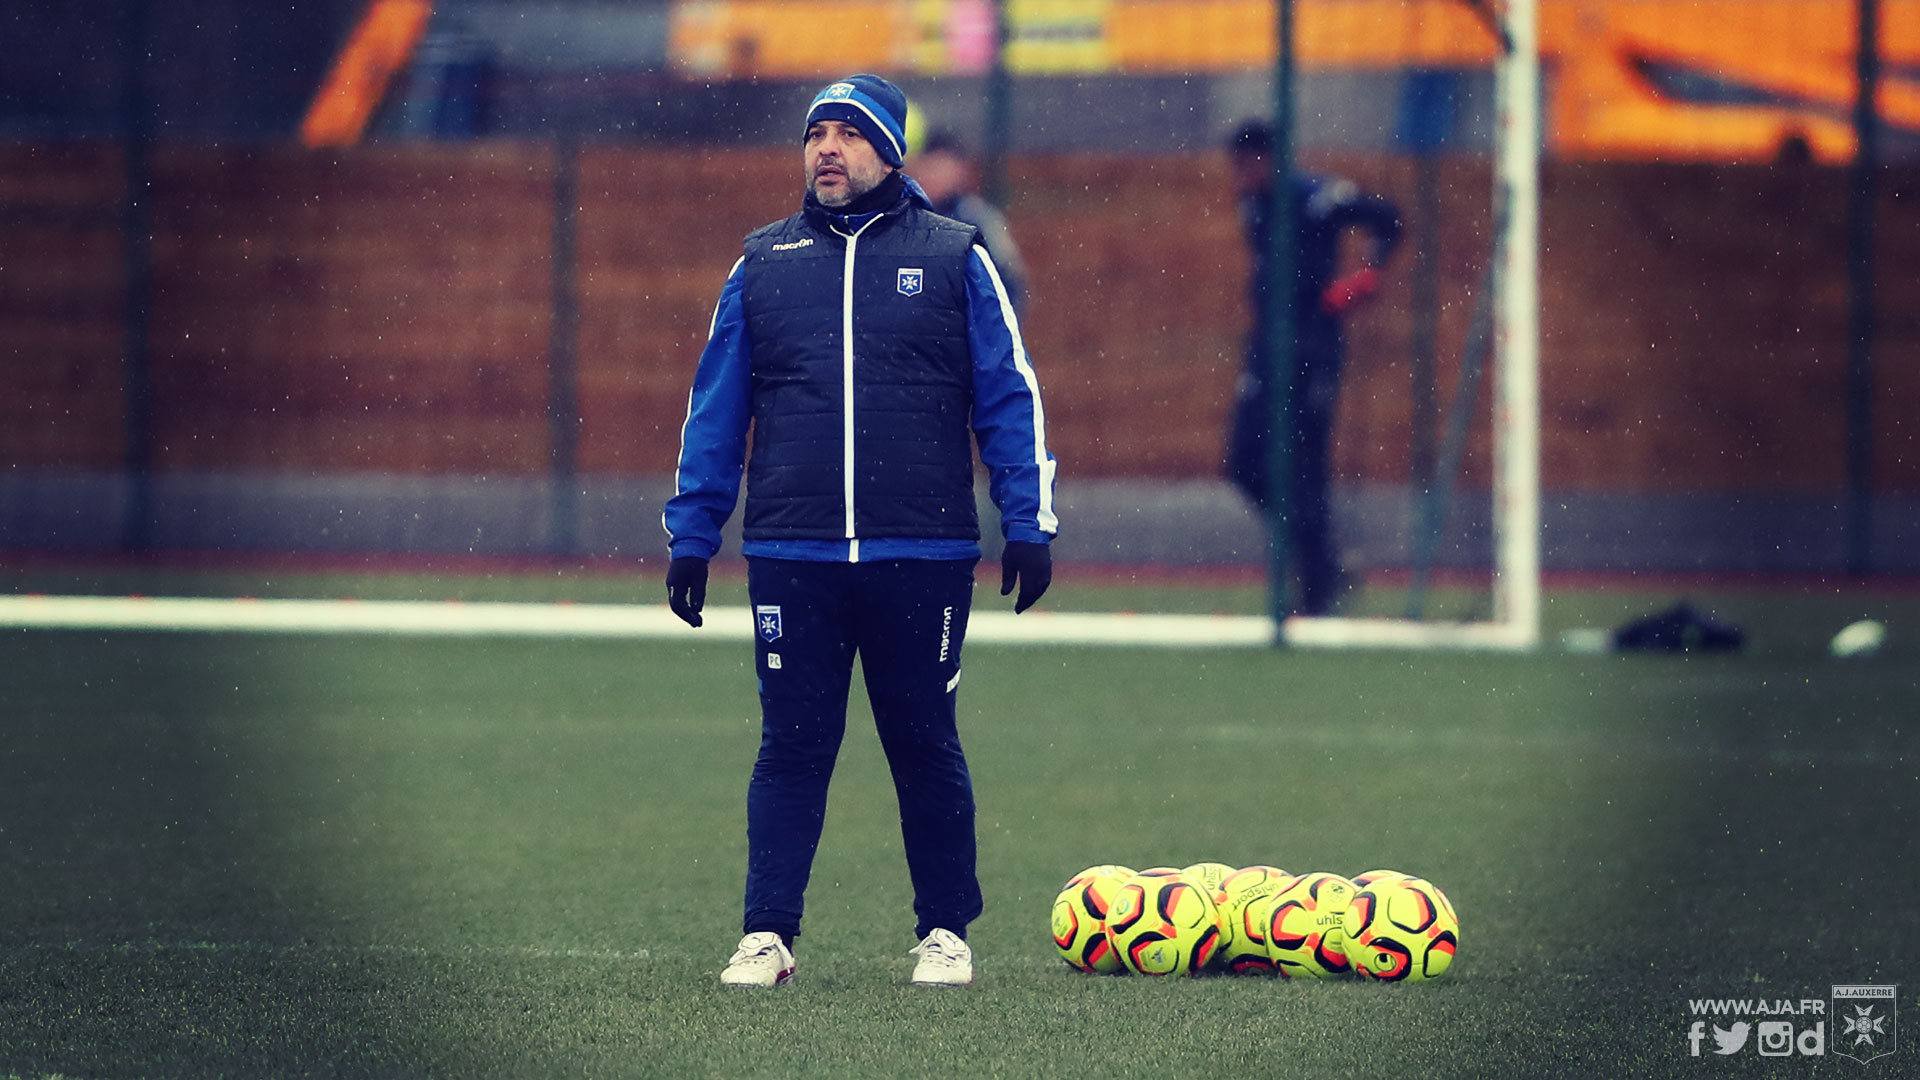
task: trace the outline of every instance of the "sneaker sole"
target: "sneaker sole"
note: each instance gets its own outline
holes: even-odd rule
[[[722,981],[722,985],[727,988],[744,990],[771,989],[780,987],[789,984],[795,975],[795,971],[791,969],[779,975],[771,985],[749,982],[732,982]]]

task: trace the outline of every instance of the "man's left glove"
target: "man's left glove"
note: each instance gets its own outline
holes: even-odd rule
[[[1014,610],[1017,615],[1032,606],[1049,587],[1051,578],[1051,558],[1049,544],[1009,540],[1001,556],[1003,575],[1001,596],[1009,595],[1018,580],[1019,591]]]
[[[670,610],[693,628],[703,625],[701,613],[705,601],[708,576],[708,559],[688,556],[672,558],[666,578]]]

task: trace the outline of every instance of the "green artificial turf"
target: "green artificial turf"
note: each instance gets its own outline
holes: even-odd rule
[[[791,987],[772,992],[724,992],[715,978],[738,934],[745,781],[759,740],[750,651],[743,643],[584,642],[19,631],[0,633],[0,1075],[135,1076],[1430,1076],[1839,1075],[1852,1061],[1687,1057],[1689,998],[1825,998],[1832,983],[1898,983],[1920,964],[1920,903],[1913,886],[1920,664],[1898,631],[1920,625],[1916,597],[1752,591],[1703,598],[1753,635],[1744,655],[1611,656],[1156,650],[968,645],[960,712],[977,794],[985,915],[972,928],[979,980],[958,992],[910,988],[912,912],[891,787],[857,688]],[[1083,977],[1060,963],[1047,937],[1048,907],[1065,878],[1091,863],[1182,864],[1204,860],[1352,873],[1383,866],[1424,874],[1449,892],[1463,920],[1458,962],[1444,979],[1424,985]],[[1673,597],[1620,591],[1553,595],[1555,625],[1612,625]],[[1824,637],[1861,613],[1895,628],[1890,650],[1862,663],[1826,658]],[[407,588],[473,594],[471,582],[424,580]]]

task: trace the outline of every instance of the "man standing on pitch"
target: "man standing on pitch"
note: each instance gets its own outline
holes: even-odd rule
[[[763,717],[762,743],[748,791],[748,855],[743,938],[721,977],[728,986],[775,986],[791,977],[806,887],[821,833],[830,777],[844,732],[852,663],[857,652],[896,790],[917,915],[915,984],[964,986],[973,976],[965,929],[981,913],[971,781],[957,733],[955,700],[980,537],[973,492],[973,439],[987,468],[1006,540],[1001,595],[1019,585],[1016,613],[1032,605],[1050,584],[1055,461],[1046,446],[1040,394],[1008,295],[977,229],[933,214],[920,187],[899,170],[905,154],[906,98],[884,78],[858,74],[824,88],[810,103],[803,128],[805,195],[801,212],[749,234],[722,291],[692,386],[674,494],[662,515],[670,538],[669,604],[682,619],[699,627],[710,560],[736,501],[751,427],[743,533]]]
[[[1290,190],[1294,228],[1292,447],[1292,496],[1290,507],[1301,614],[1322,615],[1332,611],[1345,576],[1334,543],[1330,486],[1331,442],[1345,346],[1341,321],[1377,292],[1380,272],[1399,241],[1399,213],[1391,203],[1345,179],[1296,172]],[[1273,128],[1258,119],[1241,126],[1228,144],[1245,237],[1253,262],[1249,296],[1253,319],[1228,437],[1226,469],[1229,479],[1258,509],[1270,509],[1269,454],[1273,404],[1267,386],[1270,359],[1269,293],[1287,286],[1273,278],[1271,207]],[[1366,237],[1357,268],[1340,273],[1342,236],[1351,228]]]

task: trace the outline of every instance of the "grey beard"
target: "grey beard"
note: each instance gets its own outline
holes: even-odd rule
[[[832,209],[836,209],[848,205],[867,192],[861,191],[854,191],[850,185],[844,185],[832,193],[833,199],[823,197],[817,186],[809,183],[809,192],[820,205]]]

